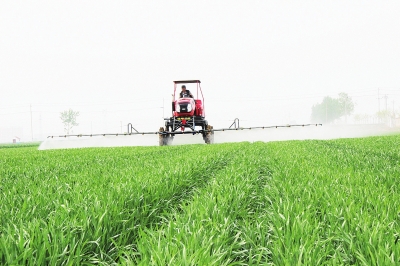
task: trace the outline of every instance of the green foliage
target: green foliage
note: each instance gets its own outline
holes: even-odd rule
[[[19,148],[34,147],[38,148],[40,144],[40,142],[26,142],[22,143],[6,143],[0,144],[0,149],[11,148]]]
[[[74,111],[71,109],[70,109],[60,113],[60,120],[61,118],[63,125],[64,123],[64,130],[66,134],[69,134],[74,126],[80,125],[76,122],[77,120],[78,115],[79,117],[79,113],[78,111]]]
[[[376,117],[381,120],[387,119],[388,118],[392,116],[392,112],[384,110],[382,110],[376,113]]]
[[[91,264],[114,265],[368,265],[395,265],[400,263],[400,157],[398,150],[400,135],[393,136],[323,141],[298,141],[155,147],[100,148],[38,151],[35,146],[17,149],[0,149],[0,265],[70,265]]]
[[[354,104],[352,100],[348,95],[348,94],[341,92],[343,93],[339,93],[338,104],[339,102],[340,110],[340,114],[346,116],[351,114],[354,110]]]
[[[311,122],[316,123],[330,123],[337,119],[341,117],[346,116],[352,113],[354,109],[354,104],[349,96],[345,93],[340,93],[338,98],[334,98],[327,96],[324,98],[321,104],[317,104],[312,107]]]

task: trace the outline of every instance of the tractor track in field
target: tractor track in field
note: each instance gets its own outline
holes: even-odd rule
[[[192,180],[193,182],[189,184],[183,184],[179,187],[179,191],[174,192],[170,198],[158,199],[165,202],[165,204],[160,212],[156,212],[153,214],[157,217],[162,214],[166,214],[173,210],[181,210],[181,203],[191,198],[196,191],[201,188],[206,186],[211,179],[215,176],[221,171],[228,166],[230,162],[234,160],[235,156],[234,153],[228,157],[225,157],[218,160],[214,160],[204,168],[196,169],[192,172],[192,176],[196,176],[196,178]],[[159,220],[150,224],[148,225],[150,226],[161,223],[163,219],[155,219]]]
[[[148,250],[145,246],[148,241],[169,241],[168,232],[172,226],[179,231],[186,231],[188,227],[195,226],[190,223],[190,216],[202,217],[201,227],[189,229],[188,235],[196,235],[200,234],[199,238],[207,239],[220,238],[215,235],[215,226],[221,226],[221,233],[226,240],[222,247],[211,243],[207,252],[211,257],[222,250],[228,251],[229,258],[224,255],[222,259],[216,259],[212,264],[240,263],[267,262],[271,261],[271,255],[266,246],[266,242],[271,241],[270,237],[262,234],[269,230],[269,225],[264,223],[263,219],[268,218],[268,214],[272,213],[271,208],[272,201],[268,200],[268,196],[274,197],[275,189],[265,197],[265,192],[269,189],[273,174],[267,158],[268,151],[264,151],[257,160],[253,161],[249,170],[247,165],[242,165],[238,172],[231,172],[248,156],[248,152],[238,151],[224,165],[214,169],[214,173],[205,182],[190,191],[190,195],[181,199],[178,207],[164,217],[163,222],[158,227],[149,228],[144,235],[144,240],[140,239],[138,243],[139,247],[138,254],[134,259],[136,263],[147,263]],[[177,236],[180,240],[173,244],[185,242],[185,235],[182,239]],[[231,251],[231,243],[237,246]],[[207,182],[215,176],[213,183]],[[255,144],[245,144],[251,147],[255,147]],[[224,224],[225,219],[229,220],[229,224]],[[252,241],[253,237],[261,241]],[[168,263],[162,260],[157,263]],[[229,188],[234,188],[228,193]]]
[[[190,174],[196,178],[191,179],[192,183],[181,185],[175,193],[168,197],[154,199],[157,205],[156,210],[151,212],[148,216],[148,221],[146,225],[141,224],[135,231],[132,237],[132,248],[136,250],[138,241],[139,231],[156,230],[162,226],[169,219],[165,219],[175,212],[182,213],[185,206],[189,205],[192,199],[191,199],[197,192],[200,188],[206,187],[210,180],[211,180],[228,166],[237,156],[238,148],[225,150],[222,158],[213,159],[210,164],[207,164],[205,168],[196,169]],[[136,255],[134,260],[140,260],[140,255]],[[147,215],[144,213],[139,213],[139,215]]]

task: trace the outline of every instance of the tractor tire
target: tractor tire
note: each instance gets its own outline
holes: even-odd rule
[[[210,144],[214,143],[214,132],[212,131],[213,127],[214,126],[207,125],[206,130],[210,131],[205,133],[207,134],[206,135],[204,139],[206,144]]]
[[[159,146],[163,146],[166,145],[165,142],[165,135],[163,134],[159,134]],[[160,127],[159,132],[164,132],[164,128],[162,127]]]
[[[172,134],[159,134],[159,146],[165,146],[172,145],[173,139],[174,138]],[[159,132],[165,132],[164,128],[162,126],[159,130]]]

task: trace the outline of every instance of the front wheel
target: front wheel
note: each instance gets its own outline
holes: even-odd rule
[[[165,134],[165,132],[164,128],[162,126],[159,130],[159,146],[164,146],[171,145],[173,141],[173,136],[170,134]],[[163,132],[164,134],[162,134]]]

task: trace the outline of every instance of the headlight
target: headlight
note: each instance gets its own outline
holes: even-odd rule
[[[176,104],[176,112],[178,112],[179,114],[180,110],[180,105],[178,104]]]
[[[191,112],[192,110],[192,105],[190,104],[188,104],[187,109],[188,112]]]

